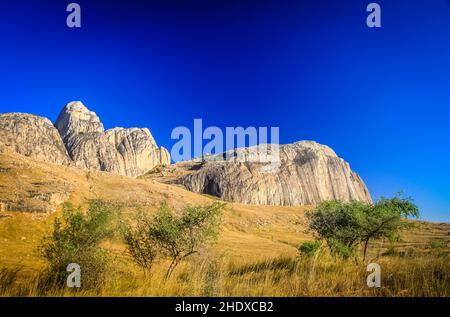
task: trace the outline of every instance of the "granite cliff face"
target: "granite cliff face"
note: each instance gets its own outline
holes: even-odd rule
[[[125,174],[135,176],[142,175],[157,165],[170,165],[170,156],[165,148],[158,148],[154,139],[149,130],[145,128],[132,128],[128,129],[120,128],[115,128],[110,130],[106,131],[106,137],[111,145],[116,149],[123,159],[124,169]]]
[[[195,192],[213,195],[229,201],[247,204],[282,205],[313,205],[325,200],[336,199],[344,201],[357,200],[371,203],[371,197],[362,179],[354,172],[350,168],[349,164],[337,156],[331,148],[311,141],[302,141],[296,143],[280,146],[280,166],[271,173],[263,172],[268,163],[244,162],[236,162],[232,155],[227,161],[213,159],[190,167],[186,173],[171,182],[181,184],[189,190]],[[249,149],[237,149],[236,157],[244,157],[249,154]]]
[[[65,165],[72,165],[84,169],[105,171],[133,177],[142,175],[157,165],[170,165],[170,156],[166,149],[158,147],[149,130],[136,128],[127,129],[121,128],[116,128],[106,131],[98,116],[93,112],[89,110],[80,102],[71,102],[63,108],[56,121],[54,127],[48,119],[28,114],[12,113],[0,115],[0,150],[16,152],[43,161]]]
[[[49,162],[61,165],[69,165],[71,161],[69,157],[63,142],[58,132],[53,126],[51,122],[46,118],[30,114],[18,113],[6,113],[0,115],[0,152],[15,152],[35,159]]]

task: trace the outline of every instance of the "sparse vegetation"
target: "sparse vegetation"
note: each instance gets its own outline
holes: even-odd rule
[[[196,253],[209,242],[213,241],[217,238],[219,231],[219,219],[225,204],[216,202],[209,205],[203,206],[189,206],[185,207],[181,215],[177,216],[170,208],[167,204],[163,204],[152,222],[149,223],[148,234],[158,246],[161,250],[162,254],[170,258],[171,262],[165,277],[169,278],[177,266],[186,258]]]
[[[0,296],[450,296],[449,224],[414,221],[400,221],[415,224],[399,232],[401,239],[391,241],[387,238],[371,239],[367,251],[367,258],[381,265],[382,271],[381,289],[369,289],[366,284],[366,263],[356,263],[331,254],[327,245],[312,256],[298,256],[299,245],[315,238],[309,233],[304,231],[306,222],[305,214],[314,207],[259,206],[232,204],[222,214],[220,239],[201,252],[189,256],[179,263],[169,280],[165,278],[171,262],[169,258],[161,255],[154,260],[149,275],[132,258],[123,239],[108,236],[96,246],[108,255],[106,272],[109,277],[91,288],[84,288],[75,292],[69,288],[51,287],[43,290],[39,273],[48,268],[48,262],[36,251],[44,236],[52,237],[54,220],[59,217],[62,229],[66,227],[63,212],[59,207],[56,213],[49,214],[9,211],[2,211],[0,218]],[[122,218],[131,221],[135,230],[137,222],[132,222],[140,209],[151,221],[157,213],[160,202],[166,200],[171,204],[170,211],[178,218],[186,204],[205,206],[215,201],[204,196],[190,193],[176,186],[138,179],[126,178],[106,173],[92,173],[89,183],[84,171],[45,164],[3,155],[0,159],[3,168],[11,169],[0,175],[2,184],[8,184],[3,189],[2,195],[10,201],[23,201],[23,196],[14,197],[15,193],[32,191],[36,185],[50,193],[69,184],[70,200],[83,211],[88,209],[88,200],[99,197],[122,207]],[[358,243],[358,255],[363,256],[363,245]],[[89,190],[91,184],[96,187],[94,191]],[[88,212],[82,212],[85,218]]]
[[[165,277],[169,278],[172,273],[181,262],[188,257],[196,253],[208,243],[213,241],[218,237],[219,231],[219,220],[225,204],[216,202],[209,205],[201,206],[193,206],[189,205],[185,207],[179,216],[165,202],[161,205],[158,213],[153,217],[141,212],[134,220],[134,224],[125,224],[124,229],[124,238],[127,249],[134,261],[142,268],[145,273],[148,273],[151,268],[153,263],[157,256],[168,257],[171,261]]]
[[[79,296],[203,296],[207,295],[222,296],[294,296],[436,296],[450,296],[450,262],[448,256],[437,257],[430,253],[406,253],[399,255],[379,258],[377,262],[382,266],[382,288],[368,288],[366,284],[367,273],[365,267],[331,255],[325,252],[317,258],[276,257],[271,259],[259,260],[234,259],[217,261],[212,267],[210,258],[194,257],[181,264],[170,280],[165,279],[167,266],[163,265],[155,265],[150,275],[145,275],[140,271],[132,271],[128,263],[118,264],[122,269],[113,272],[105,287],[93,289],[84,289],[76,293]],[[20,274],[11,274],[14,278],[14,282],[9,282],[0,296],[37,296],[42,295],[36,286],[36,278],[32,276],[19,278]],[[45,295],[54,296],[73,296],[69,289],[51,289]]]
[[[128,251],[135,263],[143,270],[144,274],[148,274],[158,253],[155,241],[153,239],[150,233],[151,223],[151,217],[143,212],[139,212],[133,224],[128,223],[123,225],[123,237]]]

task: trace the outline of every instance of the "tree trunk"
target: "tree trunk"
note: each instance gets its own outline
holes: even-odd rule
[[[178,258],[174,258],[171,263],[165,277],[166,280],[169,279],[174,270],[178,264],[179,262],[178,263]]]
[[[369,239],[366,239],[364,247],[363,260],[364,263],[365,261],[367,252],[368,242],[369,244]]]

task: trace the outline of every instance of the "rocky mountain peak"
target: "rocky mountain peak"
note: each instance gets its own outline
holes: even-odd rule
[[[72,165],[84,169],[106,171],[133,177],[142,175],[157,165],[170,165],[170,156],[166,149],[158,147],[148,128],[116,128],[106,131],[97,114],[89,109],[80,101],[75,101],[67,104],[61,111],[54,125],[48,119],[27,114],[4,114],[0,119],[2,130],[0,142],[0,149],[8,149],[41,160],[59,164]]]
[[[103,125],[98,117],[95,112],[91,111],[79,101],[75,101],[69,103],[63,108],[58,117],[55,123],[55,125],[64,141],[65,142],[70,142],[70,139],[74,136],[81,134],[98,132],[99,133],[103,133],[104,129]]]

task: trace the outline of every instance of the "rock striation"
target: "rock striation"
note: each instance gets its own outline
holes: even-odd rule
[[[172,182],[181,184],[190,191],[217,196],[228,201],[249,204],[280,205],[292,206],[297,205],[314,205],[325,200],[335,199],[345,201],[356,200],[366,202],[371,202],[371,197],[362,179],[354,172],[350,168],[349,164],[337,156],[331,148],[311,141],[303,141],[282,146],[279,147],[280,164],[278,168],[269,173],[264,170],[268,163],[248,162],[241,162],[233,160],[208,160],[200,164],[195,168],[190,168],[188,172]],[[237,156],[245,156],[250,151],[247,149],[237,149]]]
[[[149,130],[145,128],[116,128],[105,131],[102,123],[96,113],[91,111],[80,102],[76,101],[68,104],[61,111],[54,125],[48,119],[28,114],[16,113],[8,113],[0,115],[0,151],[10,151],[31,157],[38,160],[64,165],[72,165],[83,169],[105,171],[127,176],[135,177],[145,173],[158,165],[170,165],[170,155],[164,147],[159,148]]]
[[[58,132],[50,121],[46,118],[30,114],[18,113],[6,113],[0,115],[0,152],[12,152],[17,153],[39,160],[61,165],[69,165],[71,161],[61,138]]]
[[[138,176],[142,175],[157,165],[170,165],[170,155],[164,147],[158,148],[154,139],[150,132],[147,128],[132,128],[128,129],[120,128],[116,128],[106,131],[106,137],[108,141],[119,153],[123,160],[124,175]]]
[[[77,101],[67,104],[62,110],[55,123],[55,126],[58,130],[65,144],[70,157],[74,161],[75,165],[81,168],[105,171],[133,177],[141,175],[158,165],[166,165],[170,164],[170,156],[165,148],[159,148],[149,130],[145,128],[115,128],[105,131],[102,123],[97,115],[85,107],[82,103]]]

